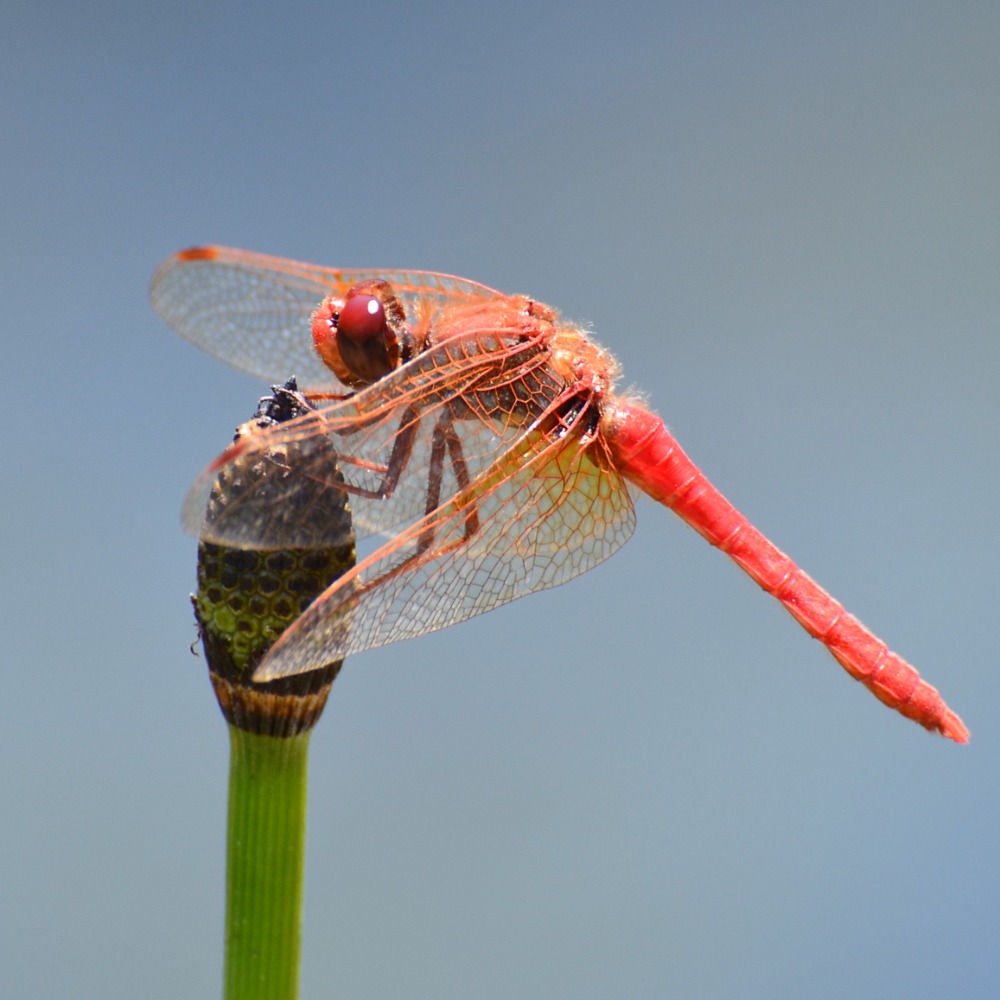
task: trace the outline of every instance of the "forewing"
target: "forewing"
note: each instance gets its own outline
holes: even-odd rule
[[[498,296],[499,292],[467,279],[425,271],[346,270],[325,268],[262,254],[222,247],[210,246],[182,251],[166,259],[154,273],[150,288],[151,301],[158,314],[183,337],[233,367],[270,382],[280,382],[294,374],[305,391],[341,386],[314,351],[311,334],[311,315],[322,300],[332,294],[343,294],[357,282],[374,278],[391,281],[410,317],[436,310],[447,303],[464,303]]]
[[[429,483],[437,477],[437,504],[443,503],[495,463],[551,408],[563,388],[547,367],[546,335],[525,336],[522,330],[481,330],[443,342],[357,395],[251,436],[241,437],[206,469],[190,491],[182,514],[185,528],[202,539],[222,545],[259,549],[275,549],[339,543],[339,521],[332,517],[325,537],[321,511],[315,511],[316,498],[328,490],[346,492],[358,538],[373,532],[389,533],[428,514]],[[448,426],[459,445],[466,478],[463,484],[453,460],[435,459],[434,436]],[[413,435],[394,490],[387,497],[378,494],[394,461],[398,462],[401,435]],[[226,483],[219,503],[216,483]]]
[[[295,674],[363,650],[414,637],[454,624],[536,591],[559,585],[600,563],[620,547],[634,531],[634,510],[628,489],[603,452],[599,438],[584,448],[575,434],[554,439],[537,431],[527,436],[450,502],[378,550],[319,597],[273,647],[254,677],[259,681]]]

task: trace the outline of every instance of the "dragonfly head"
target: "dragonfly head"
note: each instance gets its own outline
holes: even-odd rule
[[[405,326],[405,313],[390,284],[385,281],[374,279],[352,286],[344,297],[331,296],[323,301],[312,316],[312,330],[314,345],[322,360],[345,385],[356,390],[373,384],[408,360],[410,339]]]

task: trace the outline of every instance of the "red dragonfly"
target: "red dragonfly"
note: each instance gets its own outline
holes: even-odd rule
[[[314,409],[285,424],[235,442],[208,467],[188,494],[183,516],[186,529],[209,542],[254,549],[316,545],[315,516],[305,539],[286,504],[294,504],[297,483],[347,491],[356,530],[388,539],[319,596],[275,644],[254,675],[258,682],[302,672],[354,653],[443,628],[535,591],[561,584],[597,565],[620,547],[634,531],[634,509],[629,483],[671,509],[783,604],[809,634],[824,644],[847,672],[902,715],[963,744],[969,731],[932,686],[781,552],[707,480],[655,415],[634,398],[614,394],[617,366],[609,354],[551,308],[525,296],[508,296],[470,280],[433,272],[330,269],[239,250],[211,246],[180,251],[162,263],[151,281],[152,302],[159,315],[185,338],[238,369],[277,382],[294,373]],[[229,464],[249,459],[283,477],[281,510],[248,487],[208,521],[205,510],[212,485]],[[288,448],[307,456],[313,444],[317,459],[282,464]]]

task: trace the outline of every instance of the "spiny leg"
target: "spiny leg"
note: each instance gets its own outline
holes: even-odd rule
[[[460,439],[454,428],[454,416],[450,413],[445,413],[438,419],[433,432],[425,513],[430,516],[440,505],[446,452],[450,460],[460,492],[466,490],[471,482]],[[473,503],[466,514],[463,541],[467,541],[480,529],[476,508]],[[430,524],[419,540],[417,552],[423,552],[432,546],[435,532]]]

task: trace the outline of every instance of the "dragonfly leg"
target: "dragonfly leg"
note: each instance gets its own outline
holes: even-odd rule
[[[377,467],[364,463],[352,462],[350,456],[342,456],[342,462],[379,472],[383,477],[378,487],[371,489],[351,484],[341,484],[339,488],[351,494],[369,499],[384,500],[392,496],[402,473],[410,459],[420,420],[418,413],[414,408],[410,407],[403,413],[387,465]]]
[[[459,435],[455,431],[453,413],[446,412],[437,419],[432,436],[425,513],[431,515],[440,505],[446,457],[450,460],[459,491],[467,490],[471,482]],[[345,487],[349,492],[372,499],[388,499],[394,492],[411,456],[421,417],[411,406],[403,414],[382,480],[378,488],[371,490],[356,486]],[[479,529],[478,514],[474,505],[470,505],[466,515],[463,541],[470,539]],[[433,544],[435,529],[430,524],[421,536],[417,546],[417,553],[423,553]]]
[[[355,598],[388,582],[415,566],[437,559],[468,543],[480,528],[478,513],[474,502],[469,503],[464,516],[464,528],[462,537],[433,550],[438,525],[432,515],[440,506],[446,456],[450,460],[460,492],[467,490],[471,482],[459,435],[455,432],[453,415],[447,414],[436,423],[432,437],[426,505],[427,525],[420,533],[413,551],[398,564],[372,579],[359,583],[353,594]]]
[[[449,457],[460,492],[467,489],[471,482],[460,439],[454,428],[454,417],[450,413],[441,417],[435,426],[432,438],[431,457],[429,468],[428,488],[425,512],[430,516],[440,505],[445,456]],[[465,516],[464,541],[469,540],[479,529],[478,515],[474,504],[470,506]],[[432,545],[435,532],[430,524],[421,537],[418,546],[418,552],[423,552]]]

